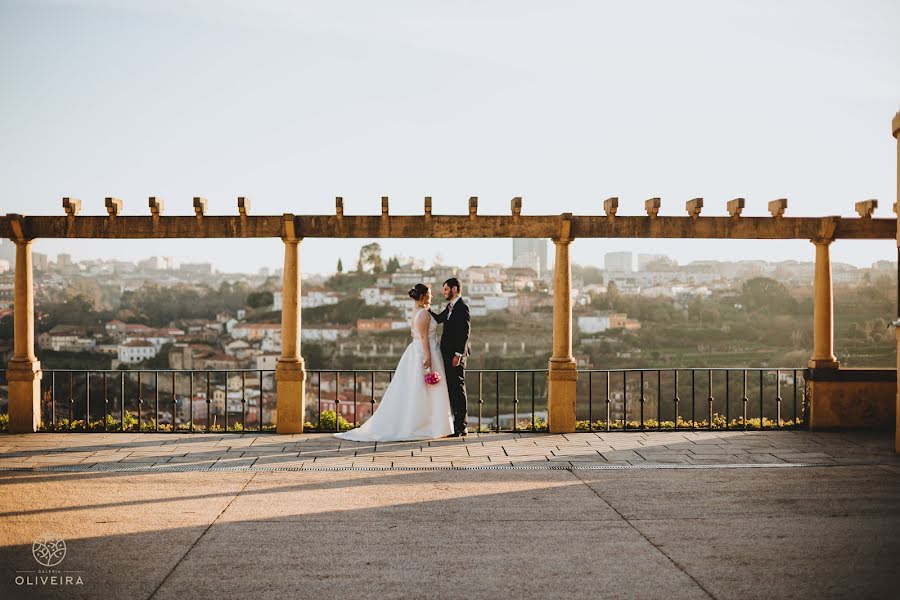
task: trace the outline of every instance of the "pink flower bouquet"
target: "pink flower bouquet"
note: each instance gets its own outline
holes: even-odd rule
[[[429,371],[425,373],[424,380],[427,385],[434,385],[440,382],[441,378],[440,374],[436,371]]]

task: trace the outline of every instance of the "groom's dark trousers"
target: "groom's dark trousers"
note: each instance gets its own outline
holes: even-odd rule
[[[467,429],[467,398],[465,386],[465,368],[467,359],[470,353],[469,339],[470,327],[470,313],[469,308],[461,298],[455,302],[453,310],[449,312],[449,305],[439,314],[432,313],[437,322],[444,324],[440,344],[445,370],[451,409],[454,420],[454,433],[460,433]],[[459,352],[460,356],[458,366],[453,367],[453,361]]]

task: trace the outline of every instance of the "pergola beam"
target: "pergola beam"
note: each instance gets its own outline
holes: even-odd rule
[[[897,235],[897,218],[785,217],[748,217],[614,216],[571,216],[571,233],[574,238],[754,239],[795,239],[810,240],[821,236],[822,230],[834,225],[833,239],[895,239]],[[28,216],[0,215],[0,237],[14,239],[13,221],[20,223],[26,238],[113,239],[218,238],[280,238],[285,235],[283,216],[157,216]],[[294,228],[300,238],[550,238],[558,236],[563,215],[529,216],[477,215],[370,216],[294,215]]]

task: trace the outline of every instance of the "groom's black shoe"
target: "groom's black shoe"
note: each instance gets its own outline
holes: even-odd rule
[[[457,431],[447,437],[464,437],[468,435],[468,430],[466,429],[461,430],[463,431]]]

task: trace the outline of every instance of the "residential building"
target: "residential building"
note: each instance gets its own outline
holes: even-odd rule
[[[339,302],[340,298],[338,294],[327,289],[321,286],[305,286],[301,288],[301,308],[316,308],[322,306],[333,305]]]
[[[306,326],[301,329],[301,341],[332,342],[336,341],[340,338],[349,337],[353,332],[353,328],[349,326],[335,325],[315,325],[311,326]]]
[[[361,290],[360,295],[367,306],[380,305],[390,305],[395,295],[393,286],[389,285],[377,285],[368,287]]]
[[[407,328],[411,325],[406,321],[387,318],[369,318],[367,319],[358,319],[356,323],[356,328],[360,333],[367,332],[381,332]]]
[[[463,291],[463,296],[468,296],[472,297],[477,296],[494,296],[501,295],[503,292],[501,282],[494,280],[484,280],[470,283],[466,290]]]
[[[231,334],[236,339],[245,339],[249,341],[258,341],[267,338],[277,339],[280,344],[281,336],[281,325],[274,323],[241,323],[233,328]]]
[[[153,344],[147,341],[138,339],[133,339],[122,343],[118,347],[118,360],[123,363],[130,364],[138,363],[145,360],[155,357],[158,353],[158,348]]]

